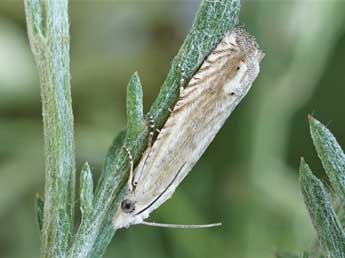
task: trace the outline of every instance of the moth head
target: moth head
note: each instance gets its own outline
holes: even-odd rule
[[[117,209],[113,218],[113,225],[114,229],[127,228],[132,225],[136,224],[140,224],[144,221],[143,220],[147,218],[149,214],[148,212],[140,212],[144,207],[145,209],[146,202],[142,203],[143,202],[138,202],[136,197],[132,195],[129,195],[123,200]]]
[[[236,43],[238,47],[239,51],[243,56],[241,60],[243,64],[243,62],[247,65],[248,69],[250,72],[252,77],[256,77],[259,72],[259,65],[265,55],[260,48],[255,38],[247,32],[242,28],[240,27],[241,28],[236,28],[234,31],[234,40]]]
[[[226,40],[230,47],[234,47],[235,52],[225,65],[226,74],[225,78],[224,89],[227,94],[231,96],[236,95],[241,95],[245,94],[257,76],[259,72],[260,68],[260,63],[264,56],[264,53],[260,49],[254,38],[248,33],[241,28],[237,28],[228,36]]]
[[[124,199],[121,203],[121,210],[125,213],[130,214],[134,212],[135,210],[135,204],[132,200],[128,199]]]
[[[130,199],[124,199],[121,203],[116,212],[113,218],[113,226],[116,230],[117,229],[128,227],[132,224],[138,224],[134,222],[136,218],[135,214],[136,207],[135,202]]]

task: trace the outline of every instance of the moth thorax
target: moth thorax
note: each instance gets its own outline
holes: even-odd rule
[[[132,201],[128,199],[126,199],[122,201],[121,204],[121,208],[124,213],[132,213],[135,209],[135,203]]]

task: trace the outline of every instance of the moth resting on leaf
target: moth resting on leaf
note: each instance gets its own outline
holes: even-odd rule
[[[113,219],[113,226],[117,229],[136,224],[156,224],[144,221],[151,213],[172,196],[176,188],[191,170],[204,152],[231,113],[247,93],[259,72],[259,64],[264,55],[253,37],[241,28],[237,28],[232,32],[226,34],[222,40],[206,59],[186,87],[180,89],[180,96],[169,117],[161,130],[152,146],[145,151],[129,182],[130,189],[121,204],[118,208]]]

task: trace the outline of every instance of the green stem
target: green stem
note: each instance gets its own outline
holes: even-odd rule
[[[70,239],[72,234],[73,224],[75,173],[74,135],[73,130],[73,117],[71,101],[70,78],[69,39],[68,0],[62,0],[56,1],[52,0],[25,0],[28,33],[31,47],[37,65],[41,88],[42,108],[45,148],[45,196],[42,235],[41,257],[65,257]]]

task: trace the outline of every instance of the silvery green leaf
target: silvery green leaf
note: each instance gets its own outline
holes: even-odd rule
[[[187,83],[198,69],[203,61],[223,38],[225,33],[232,30],[237,25],[240,8],[240,0],[218,0],[214,1],[204,0],[201,4],[191,29],[179,51],[173,61],[169,72],[161,88],[159,95],[151,106],[150,111],[154,118],[155,124],[159,127],[163,124],[169,113],[166,111],[176,102],[181,84],[181,72],[182,78]]]
[[[82,214],[82,218],[84,219],[88,219],[91,217],[93,210],[93,184],[92,173],[90,169],[89,164],[86,162],[83,167],[81,172],[80,179],[80,206]]]
[[[315,177],[306,162],[302,158],[300,168],[300,180],[305,203],[309,211],[310,216],[322,247],[328,258],[345,258],[345,236],[328,196],[321,181]]]
[[[329,179],[332,186],[336,192],[338,197],[342,199],[343,202],[345,202],[345,155],[341,147],[338,143],[336,139],[333,135],[324,125],[314,118],[310,116],[309,118],[311,135],[316,149],[319,157],[327,174]]]
[[[126,135],[126,131],[124,130],[123,130],[114,138],[112,143],[107,152],[104,163],[103,165],[101,174],[98,180],[97,185],[95,192],[98,192],[98,188],[101,184],[106,176],[112,172],[112,166],[115,159],[119,152],[123,146]]]
[[[41,232],[43,227],[43,223],[44,205],[44,201],[42,197],[38,193],[36,196],[35,204],[36,218],[38,227],[40,232]]]
[[[127,89],[127,137],[132,138],[136,137],[138,133],[144,129],[145,123],[144,125],[143,106],[143,94],[142,87],[139,76],[136,71],[132,76],[128,84]]]

